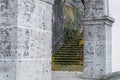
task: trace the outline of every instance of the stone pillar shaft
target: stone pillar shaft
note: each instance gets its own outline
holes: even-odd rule
[[[54,0],[0,0],[0,80],[51,80],[51,56],[52,30],[52,5]]]
[[[98,79],[103,78],[111,74],[112,69],[111,58],[111,37],[112,39],[111,34],[112,34],[111,31],[112,24],[114,20],[112,18],[108,17],[109,15],[108,5],[107,0],[85,0],[85,2],[86,10],[85,17],[82,21],[81,19],[81,24],[85,25],[84,26],[84,37],[85,41],[84,50],[84,67],[83,78],[92,79]]]
[[[84,72],[83,77],[86,78],[98,79],[109,75],[111,72],[112,67],[111,60],[111,28],[113,21],[112,19],[108,17],[103,17],[105,18],[90,20],[83,20],[83,22],[82,22],[84,25],[85,26],[84,31],[85,44],[84,47]]]

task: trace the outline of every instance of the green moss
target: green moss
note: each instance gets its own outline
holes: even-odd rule
[[[51,65],[53,66],[52,69],[54,71],[83,71],[83,66],[81,65]]]

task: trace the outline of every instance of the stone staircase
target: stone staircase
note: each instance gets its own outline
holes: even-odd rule
[[[60,49],[53,55],[52,62],[52,70],[55,71],[82,71],[83,65],[83,39],[81,39],[81,37],[77,35],[77,36],[74,37],[72,41],[62,45]]]

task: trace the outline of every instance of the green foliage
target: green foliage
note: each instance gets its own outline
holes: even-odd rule
[[[76,12],[76,8],[71,7],[67,6],[64,7],[65,11],[65,18],[66,16],[64,26],[66,34],[65,35],[65,42],[67,43],[73,40],[73,38],[77,33],[78,35],[77,24],[78,20],[77,19]]]
[[[66,43],[70,42],[70,40],[71,42],[74,36],[77,32],[77,30],[72,28],[73,27],[66,26],[68,27],[65,27],[66,34],[65,37]]]
[[[65,39],[66,43],[67,43],[73,40],[73,37],[78,33],[77,26],[77,21],[76,19],[73,23],[70,19],[69,21],[66,21],[65,28],[66,36],[65,34]]]
[[[65,3],[65,1],[63,0],[55,0],[58,1],[61,3]]]

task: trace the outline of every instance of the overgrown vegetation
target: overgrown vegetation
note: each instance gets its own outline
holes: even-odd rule
[[[65,26],[64,24],[66,34],[65,36],[65,40],[67,44],[69,42],[72,41],[73,37],[77,34],[78,30],[77,29],[77,22],[76,13],[76,9],[72,7],[66,6],[65,4],[64,8],[65,14]]]
[[[66,34],[65,37],[66,43],[67,43],[73,40],[73,38],[77,33],[78,31],[73,24],[67,24],[65,27]]]

